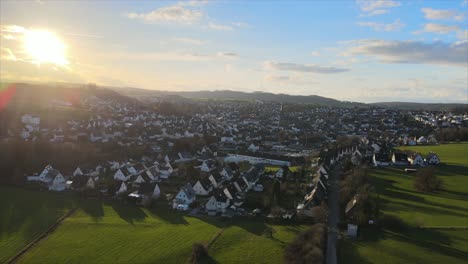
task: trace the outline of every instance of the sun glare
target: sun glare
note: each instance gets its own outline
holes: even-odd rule
[[[66,46],[56,35],[51,32],[42,30],[32,30],[24,32],[24,46],[26,53],[30,56],[34,63],[41,64],[52,64],[62,66],[69,64],[69,62],[66,58]]]

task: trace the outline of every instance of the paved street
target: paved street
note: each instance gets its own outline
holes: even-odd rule
[[[341,171],[338,165],[329,175],[329,183],[330,185],[328,189],[328,205],[329,209],[328,228],[327,254],[327,264],[337,264],[336,245],[338,238],[338,227],[337,227],[339,220],[339,191],[338,176]]]

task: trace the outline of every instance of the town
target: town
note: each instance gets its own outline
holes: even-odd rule
[[[182,212],[193,217],[213,217],[223,219],[256,218],[274,222],[327,223],[330,231],[342,228],[342,232],[329,231],[328,242],[332,241],[333,233],[357,238],[360,225],[367,226],[378,222],[379,213],[370,189],[362,190],[361,186],[370,184],[365,176],[370,168],[394,167],[413,175],[444,162],[445,156],[436,152],[423,153],[403,147],[437,146],[446,141],[466,141],[468,114],[400,110],[375,107],[349,108],[280,103],[272,101],[196,100],[166,97],[150,98],[140,101],[91,85],[75,89],[83,96],[73,102],[65,100],[62,94],[45,102],[40,111],[2,112],[3,128],[1,141],[5,151],[2,166],[12,178],[2,178],[4,182],[28,189],[75,194],[90,199],[115,202],[130,206]],[[62,113],[59,121],[52,113],[58,112]],[[375,204],[369,209],[362,206],[369,203]],[[337,249],[327,249],[329,255]]]

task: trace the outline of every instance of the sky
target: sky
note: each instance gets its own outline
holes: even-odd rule
[[[2,1],[0,5],[0,81],[90,83],[105,86],[133,87],[158,90],[175,91],[215,90],[258,91],[299,95],[318,95],[347,101],[370,102],[393,101],[459,103],[468,103],[468,0],[422,1],[364,0],[330,1],[146,1]]]

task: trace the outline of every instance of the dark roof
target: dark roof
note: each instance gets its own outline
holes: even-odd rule
[[[143,183],[139,186],[138,193],[141,194],[152,193],[154,190],[156,183],[152,183],[146,182],[144,183]]]
[[[225,194],[224,192],[220,191],[218,191],[214,196],[217,202],[219,202],[226,203],[229,199]]]
[[[394,153],[395,161],[406,162],[407,162],[408,156],[406,153],[400,152],[396,152]]]
[[[207,178],[202,178],[204,179],[199,180],[200,184],[202,185],[205,190],[208,190],[211,185],[211,181]]]
[[[134,169],[138,172],[144,170],[145,170],[145,168],[143,164],[139,163],[138,163],[134,165],[133,164]]]
[[[375,153],[374,156],[375,154],[375,159],[376,161],[385,162],[389,162],[390,160],[389,155],[386,153]]]

